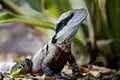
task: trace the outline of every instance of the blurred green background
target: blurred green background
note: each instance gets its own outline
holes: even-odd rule
[[[88,63],[95,64],[101,66],[105,66],[107,67],[119,69],[120,67],[120,16],[120,0],[0,0],[0,29],[1,35],[4,35],[4,36],[0,36],[1,41],[5,42],[4,41],[3,37],[6,37],[5,40],[8,39],[9,44],[5,44],[1,43],[0,49],[4,51],[1,51],[1,53],[9,53],[14,52],[18,53],[22,55],[29,55],[27,54],[33,55],[39,48],[40,47],[51,38],[54,32],[55,24],[57,20],[58,17],[63,13],[72,9],[76,9],[83,8],[87,9],[88,13],[88,17],[87,18],[82,24],[75,37],[73,41],[73,45],[72,49],[75,56],[78,60],[79,65],[86,64],[90,64]],[[15,35],[18,31],[20,35],[12,36],[12,41],[9,35],[14,32]],[[4,26],[5,30],[4,28],[5,32],[7,28],[9,33],[5,34],[6,33],[2,33]],[[14,30],[10,32],[9,31],[11,30],[9,29]],[[7,45],[4,47],[3,49],[3,45]],[[16,43],[12,44],[17,40]],[[9,27],[5,27],[6,26],[6,25]],[[10,47],[13,46],[13,48]],[[22,26],[21,28],[19,27]],[[32,34],[32,39],[31,37]],[[9,43],[12,42],[11,44]],[[17,46],[20,45],[22,46]]]

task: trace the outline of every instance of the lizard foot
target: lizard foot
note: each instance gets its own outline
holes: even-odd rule
[[[18,69],[23,68],[23,70],[27,71],[25,72],[30,72],[31,71],[32,63],[30,59],[25,59],[25,60],[21,62],[16,64],[17,65],[14,65],[11,71],[11,73],[17,70]]]

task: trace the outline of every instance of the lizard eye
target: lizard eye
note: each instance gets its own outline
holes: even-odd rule
[[[56,33],[63,29],[64,27],[65,26],[66,26],[68,22],[74,15],[74,13],[70,13],[70,15],[64,19],[59,22],[56,26]]]
[[[74,13],[70,13],[69,16],[68,16],[64,19],[59,22],[56,26],[56,30],[55,31],[56,33],[52,39],[52,42],[53,44],[57,42],[57,39],[55,39],[57,33],[63,29],[67,24],[70,19],[72,19],[72,18],[74,15]]]
[[[27,64],[31,61],[29,59],[25,59],[25,61]]]

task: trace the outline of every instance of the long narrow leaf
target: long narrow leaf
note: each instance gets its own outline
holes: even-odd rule
[[[54,29],[54,24],[53,24],[49,22],[41,21],[41,20],[29,17],[21,16],[14,15],[7,13],[1,13],[0,16],[0,23],[4,23],[13,22],[19,22],[32,25],[43,27],[43,28]]]
[[[115,48],[116,51],[120,52],[120,8],[119,10],[120,6],[120,0],[116,0],[112,1],[113,0],[107,0],[106,6],[107,10],[108,20],[108,25],[110,28],[113,35]]]
[[[38,11],[42,11],[42,7],[40,3],[41,0],[26,0],[26,1],[34,10]]]
[[[14,3],[10,0],[0,0],[0,4],[4,7],[12,12],[12,13],[22,15],[22,13],[23,12],[19,11],[19,6]]]

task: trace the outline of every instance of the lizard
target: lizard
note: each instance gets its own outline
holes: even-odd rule
[[[39,74],[40,76],[44,74],[45,74],[51,77],[58,78],[65,78],[65,76],[62,76],[61,71],[66,63],[68,62],[71,66],[72,71],[75,79],[76,78],[80,75],[80,73],[79,68],[73,55],[71,49],[71,43],[73,39],[79,28],[79,27],[83,20],[85,20],[87,16],[87,12],[86,9],[74,9],[72,10],[71,10],[62,14],[59,18],[56,24],[56,27],[55,32],[53,36],[43,47],[44,48],[40,48],[31,59],[26,58],[25,60],[19,63],[17,63],[11,67],[10,72],[11,73],[18,69],[23,68],[23,72],[34,74]]]

